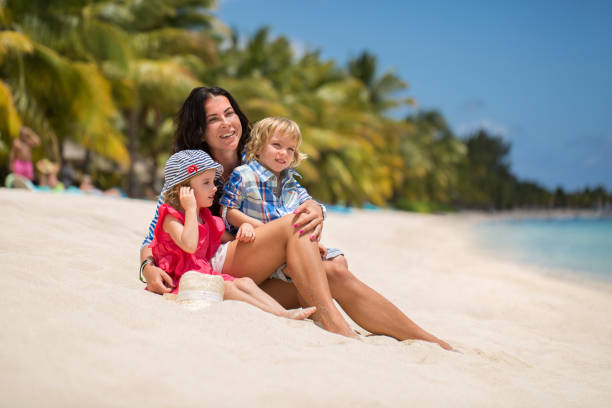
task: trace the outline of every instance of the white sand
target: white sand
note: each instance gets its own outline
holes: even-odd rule
[[[325,228],[324,242],[344,249],[353,273],[384,294],[423,327],[454,345],[462,354],[443,351],[436,345],[418,341],[399,342],[380,336],[354,341],[323,331],[310,322],[296,322],[274,317],[240,302],[224,302],[194,313],[143,290],[137,278],[139,245],[154,209],[153,202],[2,190],[0,194],[1,226],[0,253],[3,293],[0,299],[0,316],[4,327],[0,334],[0,399],[2,406],[277,406],[306,407],[314,406],[399,407],[405,406],[474,407],[507,406],[612,407],[612,293],[609,288],[597,289],[545,277],[528,268],[487,258],[470,246],[468,217],[415,215],[390,212],[355,211],[350,215],[331,214]]]

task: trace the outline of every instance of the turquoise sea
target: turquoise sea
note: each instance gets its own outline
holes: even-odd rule
[[[478,224],[476,228],[478,244],[490,254],[504,258],[556,269],[567,278],[581,280],[597,280],[612,284],[612,218],[587,218],[549,219],[541,218],[488,221]]]

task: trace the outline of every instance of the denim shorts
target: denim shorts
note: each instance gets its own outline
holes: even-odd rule
[[[283,271],[287,265],[285,263],[278,268],[273,274],[269,276],[269,279],[278,279],[287,282],[293,282],[289,276],[285,275]],[[344,254],[340,249],[336,248],[327,248],[327,254],[325,260],[330,260],[336,257]]]

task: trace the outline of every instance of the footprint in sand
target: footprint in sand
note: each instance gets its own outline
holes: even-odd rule
[[[470,350],[464,349],[463,353],[467,355],[476,355],[479,357],[494,363],[500,363],[505,364],[512,367],[527,368],[533,367],[528,363],[504,351],[486,352],[476,348]]]

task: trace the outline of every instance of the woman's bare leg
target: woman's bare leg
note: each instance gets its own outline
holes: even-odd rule
[[[420,327],[409,318],[398,308],[376,291],[362,282],[349,271],[344,257],[340,256],[331,261],[326,261],[325,266],[331,292],[333,297],[353,320],[362,327],[372,333],[391,336],[399,340],[418,339],[436,343],[445,349],[450,350],[451,346]]]
[[[362,282],[351,273],[344,257],[340,256],[332,260],[323,262],[327,276],[332,296],[340,305],[345,312],[361,327],[374,334],[380,334],[393,337],[398,340],[417,339],[437,343],[443,348],[449,350],[451,346],[424,330],[415,323],[393,304],[380,294]],[[262,283],[261,288],[286,307],[295,307],[294,305],[299,303],[299,296],[293,285],[276,279],[272,279]]]
[[[259,287],[282,305],[286,309],[298,308],[303,305],[299,302],[297,290],[294,284],[277,279],[267,279],[259,285]]]
[[[239,278],[232,282],[225,281],[225,286],[224,299],[229,300],[237,300],[245,302],[257,307],[266,312],[279,316],[291,319],[302,320],[308,317],[314,313],[317,308],[313,307],[304,309],[287,310],[261,289],[249,278]]]
[[[280,265],[286,261],[291,270],[291,276],[298,291],[308,306],[316,306],[317,310],[312,316],[313,320],[327,330],[350,337],[356,337],[334,304],[318,249],[317,244],[313,242],[306,236],[300,236],[293,228],[295,216],[289,215],[266,224],[256,230],[256,239],[250,243],[243,243],[235,240],[229,244],[224,266],[223,273],[238,277],[250,277],[258,284],[265,280]]]

